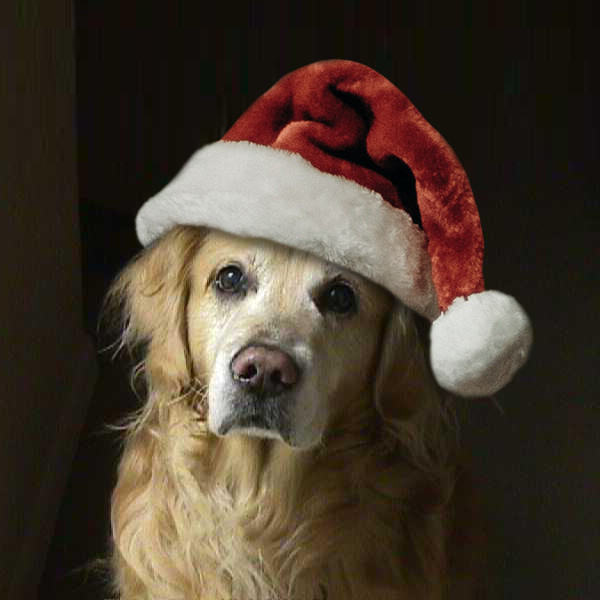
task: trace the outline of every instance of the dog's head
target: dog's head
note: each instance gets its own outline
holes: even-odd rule
[[[320,442],[331,424],[350,412],[377,408],[395,418],[415,409],[422,389],[405,384],[418,371],[421,382],[426,371],[413,314],[399,303],[385,289],[352,272],[303,252],[260,239],[241,238],[218,231],[179,226],[141,254],[123,273],[113,289],[113,295],[125,302],[125,343],[147,342],[145,369],[149,388],[163,392],[156,397],[177,397],[194,382],[199,382],[208,429],[218,436],[245,435],[279,439],[293,447],[310,448]]]

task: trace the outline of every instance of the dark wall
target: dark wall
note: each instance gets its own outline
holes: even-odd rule
[[[83,329],[76,165],[74,58],[74,21],[71,1],[65,0],[48,3],[24,0],[17,3],[0,3],[0,257],[0,482],[0,597],[27,600],[34,598],[62,495],[90,399],[95,377],[94,347]]]
[[[536,339],[530,361],[514,382],[492,401],[461,403],[464,439],[471,445],[492,531],[491,598],[587,599],[600,596],[597,558],[600,554],[598,405],[593,333],[597,330],[598,285],[591,264],[598,245],[598,185],[591,175],[598,162],[598,63],[592,61],[597,40],[590,3],[501,3],[449,2],[441,10],[424,1],[413,11],[403,2],[260,3],[250,2],[206,8],[203,3],[152,3],[104,3],[77,2],[78,123],[81,197],[88,269],[114,270],[136,247],[132,242],[133,216],[143,201],[167,183],[197,147],[219,138],[249,104],[288,71],[318,59],[348,58],[369,64],[394,82],[452,145],[470,177],[481,216],[486,243],[485,272],[487,285],[516,296],[532,317]]]

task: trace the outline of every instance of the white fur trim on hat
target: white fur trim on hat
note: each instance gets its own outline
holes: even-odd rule
[[[147,245],[178,224],[208,226],[242,236],[265,238],[308,252],[361,274],[386,288],[416,312],[432,320],[439,314],[436,295],[431,276],[431,262],[426,247],[426,236],[405,211],[391,206],[379,194],[348,179],[322,172],[298,154],[248,142],[232,142],[218,141],[196,152],[176,177],[160,192],[142,206],[136,220],[137,235],[142,244]]]
[[[455,299],[448,309],[433,322],[430,333],[431,341],[431,362],[433,373],[442,388],[465,397],[483,397],[492,395],[506,385],[526,360],[533,338],[530,322],[523,309],[514,298],[500,292],[488,290],[462,298]]]

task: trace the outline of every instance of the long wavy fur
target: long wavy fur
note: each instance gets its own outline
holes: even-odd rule
[[[317,450],[302,453],[274,441],[240,436],[218,438],[206,431],[206,383],[194,376],[186,347],[185,316],[191,257],[202,248],[203,230],[179,226],[132,262],[113,285],[106,307],[120,331],[119,347],[143,354],[136,373],[144,380],[144,406],[124,425],[125,444],[112,501],[113,559],[115,590],[123,600],[293,600],[393,598],[436,599],[452,595],[448,546],[452,539],[452,498],[458,476],[456,435],[450,401],[442,396],[430,377],[422,342],[423,324],[405,308],[397,306],[382,336],[379,365],[370,397],[359,397]]]

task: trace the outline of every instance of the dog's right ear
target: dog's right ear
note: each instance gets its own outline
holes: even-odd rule
[[[133,350],[142,345],[146,347],[144,359],[144,367],[147,384],[153,388],[160,388],[173,394],[178,394],[191,378],[191,373],[187,345],[186,307],[189,293],[189,271],[192,258],[199,248],[207,231],[201,228],[179,226],[170,231],[152,245],[141,252],[120,274],[112,286],[107,297],[106,306],[109,314],[117,315],[120,332],[120,346]]]

